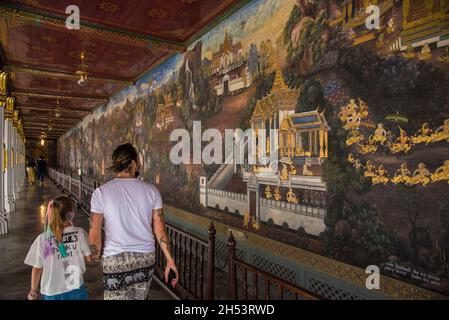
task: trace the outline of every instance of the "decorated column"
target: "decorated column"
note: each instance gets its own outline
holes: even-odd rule
[[[12,140],[12,122],[14,110],[15,98],[11,97],[7,97],[6,104],[5,114],[4,129],[4,148],[5,152],[4,154],[6,159],[5,163],[4,182],[4,195],[5,199],[4,203],[6,212],[14,211],[14,205],[12,189],[12,165],[11,161]]]
[[[4,116],[6,107],[7,89],[7,85],[8,73],[4,72],[0,72],[0,139],[2,146],[2,150],[0,153],[0,162],[2,170],[2,174],[0,174],[0,216],[4,216],[5,210],[5,206],[4,201],[5,197],[4,186],[5,164],[4,151],[4,123],[5,119]]]
[[[13,147],[12,151],[13,155],[12,172],[13,182],[12,186],[13,190],[13,198],[15,202],[19,197],[19,188],[18,165],[18,134],[17,129],[19,118],[19,112],[18,110],[14,110],[14,112],[12,124],[12,135]]]

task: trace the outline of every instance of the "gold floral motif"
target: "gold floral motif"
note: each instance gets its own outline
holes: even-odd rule
[[[118,11],[119,9],[119,5],[111,1],[106,1],[102,0],[98,5],[97,9],[106,12],[111,12],[113,13]]]
[[[59,41],[59,39],[55,37],[48,35],[42,35],[38,38],[41,40],[48,43],[58,43]]]
[[[33,45],[29,48],[33,51],[38,52],[48,52],[48,49],[44,47],[37,45]]]
[[[167,18],[168,16],[168,11],[162,8],[152,8],[147,11],[147,15],[152,18],[158,18],[162,19],[163,18]]]
[[[114,52],[118,55],[123,56],[129,56],[130,54],[130,52],[126,50],[117,50]]]

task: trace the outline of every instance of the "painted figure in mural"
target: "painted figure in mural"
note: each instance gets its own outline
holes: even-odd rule
[[[428,144],[432,141],[432,137],[433,131],[430,127],[429,129],[429,125],[426,121],[418,131],[416,135],[412,137],[412,142],[415,144],[425,143]]]
[[[404,164],[401,164],[400,168],[396,170],[395,175],[391,181],[395,184],[399,184],[402,183],[408,186],[414,185],[413,184],[413,178],[411,173],[409,169],[408,168],[406,163],[402,163]]]
[[[386,131],[382,123],[379,123],[376,128],[375,133],[373,137],[373,141],[381,143],[383,145],[386,141],[387,132]]]
[[[431,50],[428,44],[425,44],[422,48],[420,53],[418,55],[419,60],[427,60],[432,58]]]
[[[271,189],[269,185],[267,185],[265,189],[265,192],[264,192],[267,199],[271,199],[273,195],[271,191]]]
[[[388,172],[385,169],[383,165],[380,165],[376,172],[372,178],[372,184],[374,185],[378,184],[382,184],[386,185],[388,183],[389,179],[387,175]]]
[[[289,188],[289,190],[287,194],[287,198],[286,196],[288,202],[294,204],[298,204],[299,202],[299,201],[295,194],[291,188]]]
[[[104,283],[112,279],[121,280],[123,274],[137,276],[138,272],[144,271],[148,276],[135,281],[131,284],[123,284],[120,290],[105,284],[104,291],[104,299],[109,300],[135,299],[140,300],[146,299],[151,281],[155,259],[155,240],[159,243],[167,262],[165,269],[165,281],[167,282],[170,271],[175,272],[176,276],[170,285],[175,286],[178,280],[178,272],[170,248],[170,240],[166,232],[161,195],[155,186],[138,179],[141,169],[137,151],[132,145],[128,143],[117,147],[113,153],[111,170],[116,173],[116,178],[98,188],[93,192],[91,200],[91,229],[89,235],[94,258],[99,259],[100,255],[103,219],[106,236],[102,262],[104,277]],[[127,226],[133,225],[132,230]]]
[[[417,184],[421,184],[424,186],[426,186],[431,181],[430,177],[430,173],[425,164],[424,163],[420,163],[418,166],[418,168],[413,172],[412,183],[416,185]]]
[[[280,201],[282,199],[282,195],[281,195],[279,187],[276,187],[274,191],[274,198],[276,201]]]
[[[369,160],[366,162],[364,176],[367,177],[371,177],[371,178],[375,176],[375,166],[373,165],[371,160]]]
[[[440,62],[447,63],[449,63],[449,46],[447,46],[444,53],[439,57],[438,58],[437,60]]]
[[[448,143],[449,141],[449,119],[444,120],[444,124],[438,128],[432,136],[432,140],[433,142],[437,142],[445,140],[447,140]]]
[[[313,171],[311,171],[311,160],[310,158],[306,158],[305,163],[303,165],[303,170],[302,174],[305,176],[314,176]]]
[[[449,160],[444,161],[444,165],[436,169],[436,170],[431,176],[432,181],[435,182],[440,181],[447,180],[449,185]]]
[[[359,130],[354,130],[356,129],[352,130],[351,130],[347,137],[346,144],[348,146],[350,146],[354,144],[358,144],[358,143],[363,141],[365,138],[363,134],[361,134]]]
[[[393,153],[398,153],[402,152],[406,153],[411,150],[412,146],[412,142],[410,137],[408,136],[406,131],[400,127],[399,128],[400,132],[400,136],[397,138],[395,143],[393,143],[390,147],[390,151]]]

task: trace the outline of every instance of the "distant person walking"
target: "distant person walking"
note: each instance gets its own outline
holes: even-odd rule
[[[113,152],[111,169],[117,174],[116,178],[96,189],[93,193],[91,200],[91,207],[92,217],[89,237],[94,259],[101,258],[101,230],[103,219],[105,235],[104,248],[102,259],[104,294],[104,300],[143,300],[147,298],[152,277],[155,260],[155,236],[163,252],[167,262],[165,270],[165,281],[168,282],[170,271],[175,274],[170,285],[175,286],[178,280],[178,272],[170,250],[170,241],[165,228],[161,195],[155,186],[137,178],[141,167],[136,150],[130,143],[121,145]]]
[[[32,185],[37,181],[35,169],[36,164],[34,160],[34,158],[30,157],[28,162],[27,165],[27,170],[28,180],[31,185]]]
[[[42,187],[43,183],[44,177],[47,171],[46,162],[43,157],[44,156],[40,156],[38,161],[37,162],[37,175],[39,183]]]

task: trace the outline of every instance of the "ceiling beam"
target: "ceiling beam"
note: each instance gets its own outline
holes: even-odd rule
[[[166,39],[124,30],[118,29],[102,24],[89,22],[85,19],[81,18],[79,32],[96,35],[108,40],[109,41],[142,47],[153,48],[161,50],[177,52],[184,52],[187,46],[184,42]],[[13,4],[7,4],[5,3],[0,5],[5,13],[12,17],[19,17],[26,20],[30,20],[35,25],[37,21],[43,24],[46,24],[63,29],[66,31],[71,31],[66,29],[66,22],[67,16],[63,16],[34,8],[27,7]]]
[[[48,111],[52,112],[57,110],[57,108],[56,107],[52,108],[45,104],[41,104],[41,105],[46,107],[40,107],[39,104],[35,104],[29,105],[30,104],[24,105],[20,105],[20,104],[16,106],[21,110],[26,109],[32,110],[47,111]],[[93,112],[90,110],[78,110],[68,109],[60,106],[59,110],[62,114],[63,112],[82,113],[87,115]]]
[[[26,128],[32,127],[39,128],[45,128],[49,125],[46,123],[39,122],[35,122],[25,121],[27,122],[23,122],[23,127]],[[72,128],[74,126],[70,124],[64,125],[66,124],[53,124],[52,127],[63,129],[67,128],[68,129]]]
[[[52,116],[32,115],[26,115],[22,114],[21,117],[24,121],[43,120],[51,120],[51,123],[56,123],[67,122],[74,123],[78,122],[83,119],[81,118],[61,117],[57,118]]]
[[[30,67],[25,65],[11,64],[6,64],[6,70],[10,72],[18,72],[41,76],[56,77],[75,81],[79,79],[79,76],[75,75],[75,73],[66,72],[47,69],[38,68],[34,67]],[[89,81],[94,81],[98,82],[111,83],[124,86],[130,86],[134,84],[134,82],[129,80],[117,78],[108,78],[96,76],[90,73],[88,73]]]
[[[16,90],[11,92],[11,95],[18,96],[28,96],[45,98],[60,99],[81,100],[94,101],[100,103],[105,103],[108,101],[108,97],[91,96],[85,95],[86,96],[78,95],[70,95],[50,94],[30,91],[20,90]]]

